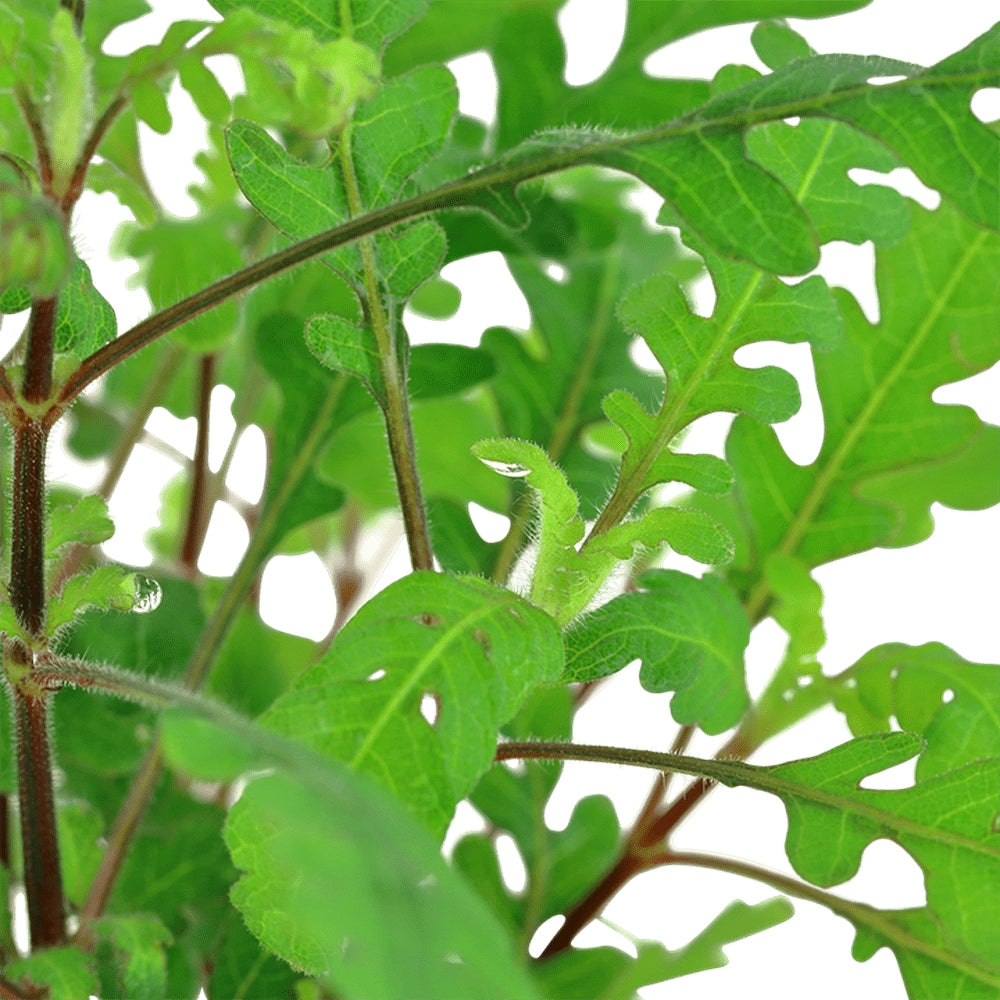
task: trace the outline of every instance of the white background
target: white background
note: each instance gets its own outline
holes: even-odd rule
[[[1000,591],[1000,516],[996,510],[972,514],[936,509],[937,531],[929,542],[904,550],[878,550],[822,567],[815,573],[826,592],[827,645],[819,656],[827,673],[838,672],[878,643],[943,641],[971,661],[996,662],[1000,652],[994,620]],[[893,1000],[905,994],[894,961],[885,949],[862,966],[849,957],[853,931],[847,922],[810,903],[795,900],[796,917],[773,930],[727,947],[728,967],[643,990],[649,1000],[735,995],[838,1000],[849,994]],[[792,22],[817,51],[880,54],[929,65],[964,46],[997,19],[980,0],[876,0],[868,9],[826,20]],[[641,938],[661,939],[669,948],[681,947],[736,897],[752,903],[775,895],[768,887],[719,873],[672,867],[629,883],[605,911],[607,919]],[[773,797],[740,790],[715,791],[676,835],[676,847],[733,855],[790,873],[781,847],[785,829],[784,810]],[[461,312],[447,325],[410,318],[413,338],[473,342],[488,325],[528,326],[528,308],[496,254],[455,264],[445,273],[464,290]],[[669,697],[641,693],[635,666],[624,671],[581,711],[574,739],[668,750],[675,731],[668,709]],[[265,574],[263,614],[273,626],[320,639],[332,623],[335,607],[329,580],[315,556],[275,560]],[[133,263],[108,260],[109,234],[125,214],[112,196],[84,196],[75,219],[74,238],[125,330],[149,311],[144,293],[122,291]],[[151,560],[141,538],[155,521],[158,491],[177,466],[142,446],[110,504],[119,531],[106,550],[112,558],[143,565]],[[623,0],[570,0],[559,19],[568,42],[567,82],[581,84],[600,75],[620,44],[624,13]],[[181,216],[195,212],[184,188],[199,178],[192,165],[193,151],[203,140],[188,97],[174,88],[175,130],[165,139],[144,129],[144,158],[155,188],[169,210]],[[746,63],[764,71],[749,42],[751,24],[715,29],[669,46],[650,57],[646,70],[655,75],[710,77],[725,63]],[[902,850],[882,840],[866,850],[859,876],[835,891],[852,899],[892,908],[921,905],[924,898],[920,871]],[[611,796],[623,821],[630,821],[649,787],[649,774],[592,764],[568,764],[547,818],[554,828],[563,825],[577,796],[599,792]],[[792,458],[806,464],[817,453],[823,431],[807,351],[782,348],[769,356],[791,368],[802,383],[804,410],[778,430]],[[767,764],[823,751],[849,737],[842,720],[830,710],[768,744],[754,760]],[[870,248],[838,244],[825,248],[820,272],[854,291],[871,318],[877,317]],[[116,32],[109,42],[118,53],[158,39],[170,19],[217,17],[204,0],[153,0],[156,13]],[[246,543],[246,532],[233,510],[217,506],[200,568],[211,575],[232,572]],[[455,63],[464,112],[491,118],[496,86],[488,58],[480,53]],[[1000,378],[996,370],[934,393],[939,402],[967,402],[991,422],[1000,422]],[[227,485],[251,501],[260,495],[262,449],[259,433],[250,431],[242,442]],[[781,652],[783,636],[772,622],[755,630],[748,658],[750,691],[758,693]],[[148,427],[177,447],[193,452],[194,425],[157,410]],[[52,448],[49,474],[90,487],[98,481],[102,466],[76,464]],[[213,398],[214,468],[228,440],[230,390],[220,387]],[[729,419],[712,417],[693,430],[690,447],[719,453]],[[578,938],[580,944],[606,942],[629,948],[628,940],[597,923]],[[400,546],[381,582],[382,587],[407,570],[405,547]],[[986,119],[999,115],[996,91],[973,106]],[[214,63],[226,86],[238,86],[239,76],[224,59]],[[902,177],[903,191],[933,204],[934,194]],[[710,754],[720,741],[701,738],[690,752]],[[768,355],[760,350],[739,360],[760,365]],[[654,214],[658,200],[649,192],[639,202]],[[711,309],[711,288],[702,288],[702,310]],[[9,322],[2,335],[3,347],[17,331]],[[518,878],[516,858],[507,860],[512,882]],[[399,528],[389,525],[382,539],[396,540]]]

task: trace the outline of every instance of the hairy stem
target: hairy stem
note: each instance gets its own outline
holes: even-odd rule
[[[27,329],[27,349],[22,394],[25,400],[30,403],[40,403],[47,399],[51,393],[52,383],[53,346],[56,308],[56,297],[51,297],[34,301]]]
[[[412,565],[415,570],[433,570],[433,559],[426,513],[416,461],[416,451],[406,383],[406,365],[407,346],[397,341],[397,325],[387,313],[379,281],[373,240],[370,236],[361,239],[359,246],[365,291],[365,311],[377,344],[384,396],[381,400],[389,448]],[[351,130],[349,126],[342,134],[339,149],[340,168],[352,216],[363,216],[363,206],[351,152]]]
[[[33,696],[16,687],[14,691],[19,784],[18,789],[20,807],[25,889],[27,901],[32,949],[56,946],[65,942],[65,911],[57,832],[48,719],[48,695]],[[30,653],[18,640],[7,645],[11,653],[19,647],[29,661]]]

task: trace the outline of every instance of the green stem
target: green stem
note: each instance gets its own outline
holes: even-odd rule
[[[376,341],[384,393],[383,410],[389,448],[413,570],[434,570],[426,511],[416,461],[416,451],[406,383],[406,347],[398,342],[396,323],[387,315],[380,286],[373,237],[361,238],[359,246],[365,294],[365,310]],[[342,133],[339,146],[340,168],[352,216],[363,216],[363,206],[351,153],[351,129],[349,125]]]

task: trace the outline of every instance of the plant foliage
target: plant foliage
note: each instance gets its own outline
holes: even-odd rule
[[[880,55],[820,55],[784,20],[851,12],[865,0],[629,1],[621,49],[597,80],[570,87],[557,0],[341,0],[334,2],[211,0],[212,20],[175,21],[151,44],[114,56],[107,37],[150,11],[146,0],[0,0],[0,313],[20,331],[0,365],[0,615],[4,668],[0,717],[0,873],[5,899],[27,896],[27,926],[4,907],[0,924],[0,992],[4,997],[257,998],[629,998],[645,987],[726,965],[725,946],[791,919],[794,898],[818,903],[853,924],[858,962],[888,947],[913,1000],[995,998],[1000,986],[1000,665],[972,663],[941,643],[879,645],[845,670],[824,669],[823,595],[815,569],[856,553],[914,545],[934,532],[934,504],[971,512],[1000,504],[1000,428],[934,394],[1000,362],[1000,141],[972,109],[979,92],[1000,86],[1000,25],[929,68]],[[756,880],[780,894],[751,905],[736,898],[678,949],[636,938],[630,951],[575,942],[621,887],[651,869],[681,864]],[[115,535],[107,504],[158,406],[198,424],[197,444],[163,492],[148,569],[111,563],[99,547]],[[718,785],[777,796],[787,813],[787,872],[674,845],[675,827]],[[451,318],[467,295],[440,272],[446,264],[498,251],[529,305],[530,331],[488,327],[473,346],[410,340],[415,317]],[[575,713],[606,696],[606,680],[637,661],[644,691],[669,694],[673,751],[573,743]],[[336,599],[330,634],[317,643],[271,627],[261,615],[261,576],[276,555],[319,555]],[[113,249],[133,260],[154,314],[126,331],[92,271],[74,212],[82,195],[113,196],[127,212]],[[142,129],[172,135],[176,82],[207,125],[190,219],[166,212],[145,172]],[[625,823],[605,795],[581,797],[562,830],[546,819],[566,759],[633,765],[658,772],[637,820]],[[765,72],[733,64],[707,80],[650,76],[644,61],[668,43],[737,21],[754,23],[751,40]],[[800,410],[800,383],[783,366],[749,367],[741,351],[769,341],[798,346],[812,357],[823,418],[822,446],[808,465],[790,459],[773,428]],[[891,840],[920,866],[926,904],[892,911],[838,894],[878,839]],[[746,762],[763,744],[825,708],[840,712],[853,738],[808,757],[769,765]],[[874,247],[878,319],[813,271],[835,240]],[[251,537],[233,573],[220,581],[198,567],[218,502],[236,509]],[[485,52],[497,73],[496,122],[463,115],[449,60]],[[50,432],[64,418],[73,456],[102,463],[102,480],[87,492],[44,479]],[[258,500],[237,496],[226,479],[238,443],[252,427],[267,441]],[[752,629],[770,618],[788,637],[762,691],[752,695],[745,665]],[[218,385],[231,389],[233,429],[221,467],[209,462],[210,398]],[[854,172],[907,169],[941,197],[932,210]],[[382,586],[385,524],[402,525],[413,572]],[[731,414],[723,456],[688,446],[693,423]],[[870,788],[869,778],[916,759],[910,787]],[[234,94],[217,77],[219,55],[237,59],[245,87]],[[507,519],[499,540],[481,535],[475,505]],[[654,226],[630,198],[644,184],[661,199]],[[525,884],[515,891],[501,857],[513,844]],[[715,289],[711,310],[695,306],[697,279]]]

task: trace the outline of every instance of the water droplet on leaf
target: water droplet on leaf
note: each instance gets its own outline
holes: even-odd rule
[[[483,459],[484,463],[499,474],[513,478],[518,478],[526,476],[530,473],[530,469],[516,463]]]
[[[162,590],[160,586],[155,580],[140,574],[135,575],[135,603],[132,610],[137,613],[144,614],[154,611],[160,605],[162,598]]]

